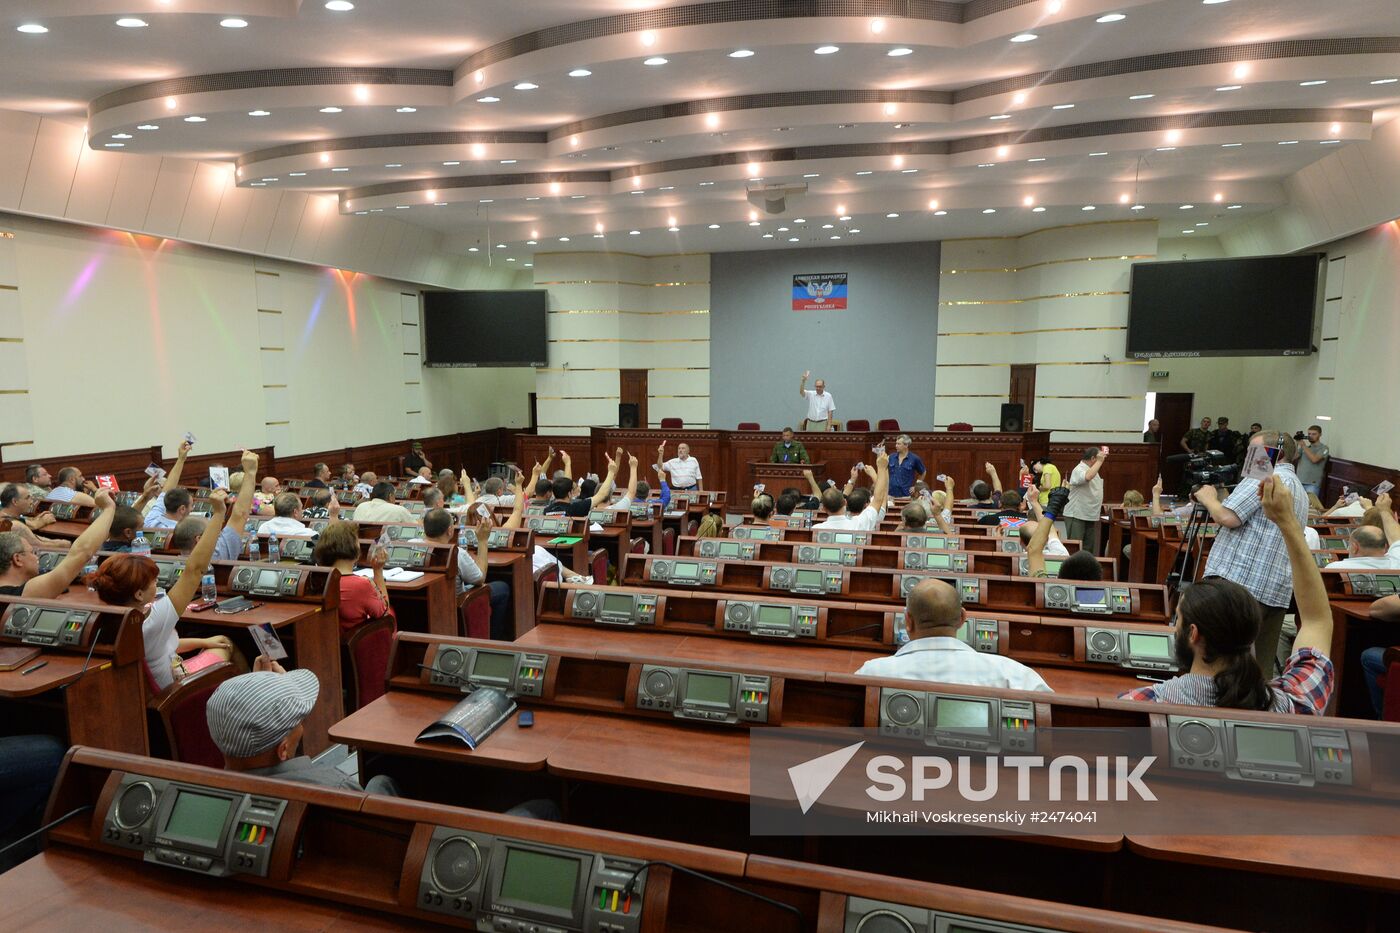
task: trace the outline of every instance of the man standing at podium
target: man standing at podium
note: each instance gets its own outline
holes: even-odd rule
[[[770,458],[770,463],[789,463],[810,464],[811,460],[803,444],[795,440],[793,429],[789,427],[785,427],[782,432],[782,439],[774,445]]]
[[[807,381],[810,377],[810,371],[805,371],[802,377],[800,387],[800,395],[807,401],[808,411],[805,421],[805,431],[829,431],[831,418],[835,411],[834,397],[825,392],[825,381],[819,378],[815,383],[815,392],[806,388]]]

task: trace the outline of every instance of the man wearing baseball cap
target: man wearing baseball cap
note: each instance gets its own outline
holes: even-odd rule
[[[261,655],[256,659],[254,672],[235,677],[219,685],[206,706],[206,717],[211,736],[224,756],[226,769],[299,782],[399,797],[397,785],[387,774],[374,776],[362,788],[358,780],[329,764],[320,764],[298,753],[303,734],[303,722],[314,706],[320,690],[317,676],[309,670],[286,671],[278,664]]]

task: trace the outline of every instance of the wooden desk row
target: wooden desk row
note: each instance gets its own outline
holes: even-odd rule
[[[1054,927],[1094,933],[1127,933],[1147,929],[1178,933],[1219,929],[1154,917],[1038,900],[710,847],[556,824],[456,807],[335,790],[77,748],[69,755],[49,807],[51,817],[88,806],[91,813],[49,832],[50,850],[0,878],[9,923],[19,928],[98,927],[112,931],[208,927],[211,905],[218,904],[219,922],[311,928],[396,929],[404,924],[550,931],[557,929],[635,933],[731,931],[739,921],[747,929],[871,932],[901,916],[921,930],[1027,931]],[[194,794],[222,806],[215,846],[163,838],[162,827],[180,794]],[[111,831],[140,816],[139,824],[113,838]],[[244,822],[255,825],[256,842],[248,843]]]

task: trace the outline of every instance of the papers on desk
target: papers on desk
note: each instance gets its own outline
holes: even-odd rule
[[[516,711],[518,705],[500,689],[489,687],[479,687],[440,718],[417,735],[419,741],[430,739],[456,739],[473,750]]]
[[[383,574],[386,582],[411,582],[423,576],[423,572],[410,570],[403,568],[385,568]],[[373,580],[374,574],[373,568],[362,568],[354,571],[354,575]]]

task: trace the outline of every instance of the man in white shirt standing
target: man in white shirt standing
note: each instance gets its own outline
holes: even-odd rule
[[[836,408],[834,397],[825,391],[825,383],[823,379],[817,379],[815,383],[815,392],[806,388],[807,381],[810,377],[810,371],[805,371],[802,377],[800,387],[800,395],[807,401],[808,409],[804,430],[809,431],[830,431],[830,423]]]
[[[1069,499],[1064,511],[1065,527],[1068,537],[1073,540],[1080,540],[1082,548],[1097,556],[1101,512],[1103,501],[1103,481],[1099,474],[1107,453],[1107,447],[1086,448],[1080,463],[1076,465],[1069,478]]]
[[[666,460],[664,454],[666,443],[664,440],[658,447],[658,467],[671,475],[669,483],[672,491],[698,490],[702,481],[701,467],[698,460],[690,456],[688,444],[682,442],[677,446],[677,457]]]
[[[846,498],[842,491],[834,486],[828,486],[820,495],[823,507],[830,517],[812,527],[819,529],[854,530],[875,531],[884,517],[884,509],[869,504],[857,514],[853,515],[848,512]],[[882,450],[877,456],[874,488],[869,501],[883,505],[887,498],[889,479],[888,465],[889,461],[888,453]],[[811,470],[807,469],[804,473],[815,493],[819,489]]]
[[[1010,658],[979,652],[956,637],[966,615],[956,590],[944,581],[928,578],[910,590],[906,603],[905,623],[912,639],[892,656],[868,660],[855,672],[859,675],[927,681],[941,683],[1051,692],[1050,688],[1034,670]]]

